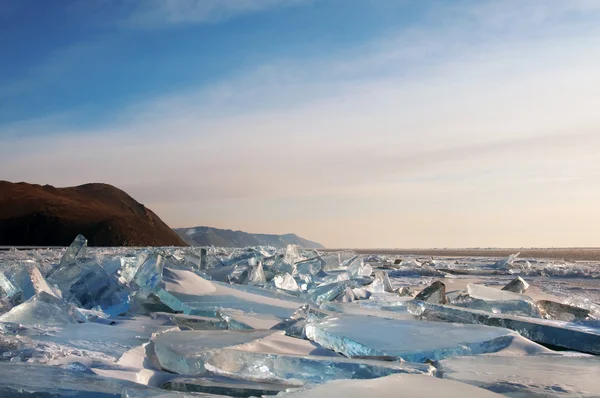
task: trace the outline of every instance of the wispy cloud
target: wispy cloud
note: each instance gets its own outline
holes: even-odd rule
[[[205,24],[222,22],[241,15],[259,12],[279,7],[286,7],[308,2],[312,0],[145,0],[137,3],[135,7],[131,7],[123,20],[126,25],[132,27],[153,27],[180,24]]]
[[[478,9],[463,9],[459,22],[416,28],[343,52],[305,59],[276,59],[214,84],[139,103],[125,109],[112,126],[82,132],[78,129],[36,139],[13,140],[0,146],[0,168],[4,178],[67,185],[102,180],[124,188],[176,226],[208,223],[258,231],[297,232],[333,246],[527,245],[523,233],[511,241],[511,218],[517,215],[523,222],[541,222],[544,217],[530,209],[556,209],[573,199],[571,191],[582,195],[566,226],[582,220],[579,211],[588,211],[600,196],[598,176],[589,166],[600,163],[600,103],[599,50],[600,25],[588,21],[576,28],[569,21],[578,8],[562,6],[567,2],[533,2],[519,8],[519,2],[487,2]],[[405,225],[411,236],[396,244],[390,228],[373,237],[373,232],[387,222]],[[483,221],[496,223],[497,231],[503,231],[502,242],[490,226],[484,242],[471,229],[486,228]],[[461,218],[472,220],[457,228],[456,241],[442,240]],[[501,28],[516,21],[522,30],[518,36]],[[558,243],[566,234],[545,235],[545,245]],[[322,218],[338,226],[326,225]]]

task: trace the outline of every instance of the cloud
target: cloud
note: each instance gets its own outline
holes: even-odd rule
[[[600,98],[600,78],[596,69],[600,62],[599,27],[570,28],[571,9],[552,9],[542,18],[526,5],[519,13],[493,5],[467,25],[455,24],[410,29],[356,48],[312,58],[278,58],[225,80],[130,106],[109,127],[69,131],[7,142],[0,146],[0,178],[66,185],[95,181],[114,183],[151,207],[174,226],[206,224],[267,232],[295,232],[333,246],[358,246],[507,245],[541,241],[511,234],[512,217],[550,229],[541,212],[563,209],[560,218],[565,231],[579,222],[588,211],[600,196],[598,175],[590,165],[600,163]],[[383,224],[404,225],[410,235],[400,244],[393,242],[394,229]],[[516,20],[523,32],[515,38],[513,30],[501,35],[499,26]],[[561,231],[545,235],[546,245],[574,238]],[[509,15],[487,29],[486,22],[502,10]],[[43,128],[58,130],[63,126],[45,120]],[[481,236],[472,231],[478,228],[487,232]],[[472,40],[475,31],[482,40]]]
[[[305,0],[144,0],[137,3],[135,7],[131,7],[124,22],[128,27],[151,27],[182,24],[209,24],[222,22],[241,15],[255,13],[279,7],[286,7],[309,2]]]

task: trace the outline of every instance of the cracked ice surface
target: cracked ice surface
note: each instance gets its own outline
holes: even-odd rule
[[[131,397],[242,396],[261,395],[342,397],[384,395],[423,396],[441,392],[446,396],[581,396],[600,396],[594,381],[600,376],[597,357],[571,351],[600,354],[600,290],[597,286],[600,270],[596,263],[555,261],[513,256],[506,258],[428,258],[379,254],[359,255],[351,251],[323,252],[292,246],[282,249],[266,247],[240,248],[193,247],[181,248],[92,248],[79,236],[68,249],[14,250],[0,252],[0,396],[87,397]]]

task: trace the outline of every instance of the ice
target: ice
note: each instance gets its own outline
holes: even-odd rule
[[[570,322],[577,320],[582,320],[588,318],[590,314],[589,310],[576,307],[547,300],[537,300],[537,305],[542,315],[548,319],[555,319]]]
[[[514,262],[520,254],[520,252],[516,253],[508,256],[506,259],[500,260],[495,263],[495,267],[500,268],[513,268],[514,266]]]
[[[446,398],[454,398],[477,397],[486,398],[501,397],[501,395],[473,386],[451,380],[446,380],[419,375],[410,375],[400,374],[369,380],[336,380],[307,389],[285,393],[277,396],[283,398],[363,398],[367,397],[388,398],[417,398],[442,396]]]
[[[275,325],[281,322],[281,319],[275,316],[242,311],[228,308],[224,308],[217,310],[217,316],[228,324],[228,329],[233,330],[265,329],[269,329]]]
[[[400,373],[405,373],[431,375],[435,374],[435,368],[428,364],[415,364],[397,361],[385,361],[369,359],[353,359],[341,357],[332,357],[313,355],[297,355],[280,353],[258,352],[232,348],[215,352],[205,365],[214,373],[228,375],[235,375],[251,380],[283,382],[287,381],[298,385],[323,383],[330,380],[339,379],[370,379]]]
[[[343,316],[308,322],[305,329],[307,338],[325,347],[350,357],[359,356],[388,356],[401,358],[407,361],[421,363],[427,360],[436,360],[450,356],[478,354],[497,351],[509,345],[516,333],[503,328],[488,327],[480,325],[457,325],[409,320],[393,320],[375,317],[343,315]]]
[[[415,298],[417,300],[428,302],[445,304],[446,302],[445,286],[441,281],[436,281],[421,291]]]
[[[12,278],[14,283],[22,291],[22,300],[27,300],[39,293],[45,292],[58,298],[61,297],[62,293],[56,289],[50,286],[46,279],[44,278],[39,269],[35,264],[27,264],[22,266],[13,273]]]
[[[540,318],[541,315],[537,305],[531,301],[516,300],[504,301],[488,301],[476,299],[473,299],[469,297],[459,302],[452,303],[451,305],[489,312],[496,314],[506,314],[519,315]]]
[[[346,288],[354,286],[351,280],[346,280],[345,281],[337,282],[319,286],[308,291],[308,295],[311,300],[318,304],[320,304],[324,302],[333,300],[341,294],[346,291]]]
[[[83,235],[79,234],[74,240],[69,247],[65,252],[61,258],[59,263],[58,268],[64,267],[71,263],[75,261],[76,258],[85,255],[85,250],[87,246],[87,239]]]
[[[154,347],[158,360],[163,368],[171,372],[188,375],[194,375],[205,374],[207,370],[204,365],[207,359],[211,357],[214,351],[228,347],[245,343],[268,336],[273,333],[278,333],[273,331],[256,331],[205,330],[201,331],[186,331],[165,333],[156,337],[154,341]]]
[[[133,277],[132,282],[138,286],[143,291],[152,291],[160,282],[162,275],[164,263],[164,257],[157,253],[150,253]]]
[[[216,317],[218,308],[228,308],[263,314],[272,315],[283,319],[290,316],[304,302],[294,297],[280,294],[256,287],[229,285],[221,282],[209,281],[204,279],[190,271],[182,270],[165,269],[163,274],[164,288],[159,288],[156,294],[162,302],[174,310],[191,315],[199,315]]]
[[[408,308],[411,313],[430,319],[458,323],[487,325],[506,328],[516,331],[524,337],[541,344],[594,354],[600,354],[600,330],[595,328],[568,322],[532,318],[490,313],[471,309],[414,301]]]
[[[504,291],[509,291],[514,293],[521,294],[525,292],[529,287],[529,285],[525,280],[520,277],[518,277],[514,279],[513,280],[501,289]]]
[[[113,397],[120,397],[122,389],[129,388],[135,388],[141,391],[148,390],[144,386],[134,383],[116,379],[97,376],[90,372],[73,370],[41,365],[0,362],[0,397],[88,397],[96,398]]]
[[[11,322],[31,326],[41,325],[46,326],[60,326],[71,323],[86,322],[85,316],[78,311],[74,306],[45,292],[41,292],[25,302],[13,308],[8,312],[0,316],[0,322]]]
[[[353,292],[352,288],[348,287],[346,287],[344,292],[341,293],[335,300],[344,303],[348,303],[353,301],[357,299]]]
[[[288,273],[283,273],[285,274],[276,275],[273,280],[276,287],[283,290],[291,291],[295,292],[300,290],[298,285],[295,279]]]
[[[353,288],[352,291],[353,295],[356,300],[364,300],[369,299],[372,295],[372,293],[366,288]]]
[[[296,273],[307,275],[305,274],[315,275],[321,271],[325,263],[319,255],[317,257],[302,261],[296,263]]]
[[[440,259],[409,256],[392,266],[395,256],[380,254],[358,255],[352,252],[316,252],[292,246],[282,250],[267,247],[241,248],[196,247],[134,248],[87,248],[79,238],[70,249],[0,251],[0,361],[38,366],[31,373],[59,370],[78,373],[119,387],[112,392],[97,392],[112,395],[136,397],[193,395],[164,389],[240,395],[275,393],[286,387],[303,387],[302,394],[317,394],[319,386],[338,379],[342,386],[375,382],[404,373],[401,395],[409,395],[412,387],[419,385],[419,397],[431,383],[446,382],[443,393],[448,395],[454,387],[475,388],[438,377],[450,378],[510,396],[599,396],[593,381],[600,366],[595,357],[561,350],[600,354],[600,292],[592,278],[600,278],[597,263],[508,259],[500,263],[486,258],[461,257]],[[4,391],[9,395],[18,390],[46,396],[70,394],[90,396],[85,387],[72,385],[63,392],[45,394],[36,383],[24,379]],[[352,396],[339,386],[328,395]],[[413,301],[410,291],[422,291]]]
[[[376,293],[380,293],[384,292],[393,293],[395,292],[393,288],[387,272],[379,270],[380,271],[375,271],[375,278],[372,284],[368,286],[369,291]]]
[[[263,285],[266,283],[266,279],[262,264],[259,260],[255,265],[251,265],[249,274],[248,279],[248,284],[255,285]]]
[[[372,267],[368,264],[365,264],[362,260],[360,261],[355,261],[352,265],[348,267],[348,272],[351,276],[352,277],[367,277],[371,275],[373,271]]]
[[[600,360],[596,357],[589,356],[541,355],[529,356],[479,356],[452,358],[440,361],[439,366],[444,378],[460,381],[511,397],[600,397],[600,385],[597,381],[600,377]]]
[[[288,245],[286,250],[285,253],[283,261],[288,264],[292,265],[298,262],[305,260],[305,259],[300,253],[299,247],[296,245]]]
[[[7,297],[12,300],[20,300],[22,294],[21,290],[16,288],[11,282],[4,274],[5,273],[0,272],[0,295]]]
[[[497,289],[481,285],[475,284],[467,284],[468,295],[476,299],[491,301],[509,301],[513,300],[532,301],[530,297],[520,294],[514,293],[511,291]]]
[[[168,390],[184,392],[217,394],[221,395],[237,397],[247,397],[269,395],[274,395],[287,389],[298,387],[294,385],[278,383],[263,383],[237,379],[220,376],[213,376],[209,377],[183,378],[177,378],[165,383],[162,387]]]
[[[590,313],[590,317],[597,319],[600,319],[600,305],[593,302],[588,298],[573,296],[575,297],[570,297],[564,300],[563,304],[569,305],[571,306],[588,310]]]

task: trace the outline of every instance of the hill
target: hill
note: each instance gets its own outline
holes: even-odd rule
[[[121,190],[108,184],[92,183],[74,187],[58,188],[48,185],[41,185],[0,181],[0,245],[13,246],[68,246],[79,233],[88,239],[89,246],[182,246],[187,244],[154,213]]]
[[[318,243],[304,239],[294,234],[275,235],[269,234],[255,234],[238,231],[220,229],[209,227],[200,226],[191,228],[178,228],[174,230],[181,238],[191,245],[204,246],[238,247],[257,246],[265,246],[284,247],[290,244],[294,244],[307,248],[324,248]]]

